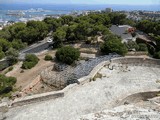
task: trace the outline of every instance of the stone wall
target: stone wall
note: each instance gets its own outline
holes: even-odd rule
[[[137,57],[122,57],[120,58],[115,58],[111,60],[112,63],[125,64],[127,65],[128,63],[128,65],[139,66],[154,67],[158,67],[159,69],[160,65],[160,60],[156,59],[149,58]]]
[[[10,104],[11,108],[12,107],[20,106],[33,103],[38,102],[44,101],[52,99],[57,99],[55,98],[63,97],[64,96],[64,92],[60,91],[58,92],[50,92],[36,95],[28,96],[24,98],[17,99]]]
[[[55,99],[61,97],[63,97],[69,90],[70,89],[71,89],[79,85],[80,84],[81,85],[86,83],[90,81],[90,79],[94,77],[99,70],[105,66],[103,65],[107,65],[111,63],[109,62],[124,64],[135,65],[146,66],[155,67],[159,67],[160,65],[160,60],[153,59],[149,58],[135,57],[123,57],[119,58],[115,58],[110,61],[104,61],[99,64],[95,67],[93,69],[88,76],[83,77],[79,79],[78,78],[79,84],[73,84],[72,84],[68,86],[62,90],[58,91],[54,92],[56,91],[40,94],[35,95],[24,97],[26,98],[19,98],[11,102],[10,106],[13,107],[17,106],[24,105],[37,102],[43,101],[51,99]]]

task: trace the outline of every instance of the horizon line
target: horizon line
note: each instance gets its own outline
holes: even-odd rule
[[[25,3],[22,2],[18,3],[0,3],[1,4],[13,4],[11,5],[16,4],[33,4],[31,5],[35,4],[33,5],[38,4],[49,5],[47,4],[52,5],[120,5],[133,6],[137,5],[138,6],[152,6],[153,5],[160,6],[160,4],[109,4],[105,3],[105,4],[100,3],[102,4],[98,4],[94,3],[96,4],[92,3],[94,4],[86,3]]]

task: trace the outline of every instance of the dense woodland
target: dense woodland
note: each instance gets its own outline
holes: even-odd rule
[[[47,18],[42,21],[30,21],[25,24],[26,23],[16,23],[13,25],[5,27],[4,29],[0,31],[0,59],[1,59],[8,54],[5,53],[11,48],[15,50],[19,50],[23,49],[26,45],[29,45],[36,42],[44,39],[50,33],[51,33],[54,41],[55,42],[54,47],[58,47],[62,45],[64,41],[67,42],[72,42],[86,40],[88,36],[89,37],[91,36],[95,36],[100,33],[104,35],[111,34],[108,29],[109,28],[111,24],[130,24],[134,25],[134,22],[130,20],[126,19],[126,17],[124,14],[114,13],[105,14],[104,12],[103,14],[97,13],[93,13],[86,16],[80,16],[76,17],[68,16],[62,16],[62,17],[58,19],[54,18]]]
[[[12,54],[10,55],[8,51],[15,51],[15,53],[22,49],[26,46],[44,39],[46,37],[50,35],[53,39],[55,43],[54,44],[54,48],[62,46],[64,42],[68,42],[87,41],[88,36],[89,37],[95,37],[96,35],[111,36],[111,34],[109,30],[109,27],[113,24],[120,24],[118,25],[127,24],[138,27],[136,28],[140,30],[141,30],[151,35],[156,41],[157,45],[156,49],[156,53],[160,51],[160,33],[159,29],[160,27],[160,23],[158,22],[153,22],[148,20],[144,20],[137,22],[135,22],[126,18],[126,15],[113,12],[115,13],[92,13],[86,16],[79,16],[75,17],[71,16],[63,16],[58,19],[54,18],[46,18],[42,21],[29,21],[25,24],[26,23],[15,23],[14,25],[8,26],[4,28],[0,32],[0,59],[4,58],[6,56],[15,56]]]

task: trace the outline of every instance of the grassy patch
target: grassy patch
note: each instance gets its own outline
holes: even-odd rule
[[[44,60],[49,61],[53,60],[53,59],[51,55],[47,54],[44,59]]]

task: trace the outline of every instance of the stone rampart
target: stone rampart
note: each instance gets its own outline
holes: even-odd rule
[[[11,102],[11,107],[19,106],[28,104],[38,102],[47,100],[51,99],[55,99],[61,97],[63,97],[69,90],[70,89],[71,89],[79,85],[80,85],[84,84],[90,81],[90,79],[91,79],[95,76],[98,71],[106,65],[110,64],[110,62],[115,63],[124,64],[140,66],[156,67],[160,67],[160,60],[158,60],[150,58],[134,57],[122,57],[118,58],[115,58],[109,61],[108,59],[108,61],[104,61],[99,64],[95,67],[93,69],[88,76],[83,77],[79,79],[78,78],[79,84],[75,83],[76,84],[72,84],[64,88],[63,90],[50,92],[41,94],[34,95],[25,97],[26,98],[19,98]]]

